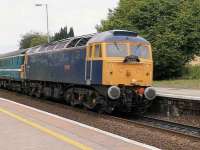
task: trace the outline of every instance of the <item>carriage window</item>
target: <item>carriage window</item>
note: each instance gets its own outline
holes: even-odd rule
[[[95,45],[95,52],[94,57],[102,57],[102,52],[101,45]]]
[[[139,57],[140,58],[148,59],[149,57],[149,52],[148,47],[147,47],[143,45],[133,45],[135,46],[131,46],[131,54]]]

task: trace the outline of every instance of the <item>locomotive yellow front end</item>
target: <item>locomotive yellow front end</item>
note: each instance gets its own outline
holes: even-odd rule
[[[104,44],[106,55],[103,65],[103,80],[102,80],[104,85],[115,85],[134,86],[151,86],[152,84],[153,73],[153,69],[152,52],[150,44],[148,44],[140,42],[135,43],[127,41],[128,42],[120,43],[106,43]]]
[[[156,91],[152,88],[153,72],[153,66],[152,51],[151,44],[146,40],[135,33],[130,31],[114,30],[98,34],[95,38],[93,38],[90,42],[95,45],[100,45],[98,49],[94,49],[94,53],[101,51],[102,71],[102,78],[101,82],[106,92],[110,103],[117,107],[121,110],[138,112],[145,111],[147,107],[151,104],[153,99],[155,99],[156,95]]]

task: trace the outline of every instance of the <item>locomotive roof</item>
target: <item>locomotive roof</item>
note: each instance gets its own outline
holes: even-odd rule
[[[0,58],[8,57],[18,55],[26,53],[24,52],[31,53],[35,53],[45,51],[59,50],[61,49],[77,47],[82,46],[86,46],[87,44],[94,43],[106,42],[127,41],[127,40],[133,42],[141,42],[149,44],[149,42],[143,38],[141,37],[135,32],[124,30],[112,30],[108,31],[94,34],[90,34],[81,36],[68,38],[63,40],[52,42],[47,44],[41,45],[26,49],[12,52],[0,55]]]
[[[42,45],[30,48],[29,49],[27,53],[35,53],[44,51],[61,50],[61,49],[77,47],[82,46],[86,46],[87,42],[96,34],[90,34],[81,36],[75,37],[73,37],[57,41]]]
[[[139,35],[135,32],[124,30],[110,30],[112,31],[108,31],[96,34],[95,36],[88,41],[88,43],[92,43],[105,42],[122,41],[128,41],[126,40],[133,42],[141,42],[149,44],[149,42],[143,38],[139,36],[137,36]]]
[[[29,53],[34,53],[44,51],[61,50],[61,49],[78,47],[81,46],[85,46],[88,44],[92,43],[109,42],[120,41],[124,41],[141,42],[149,44],[149,42],[143,38],[141,37],[135,32],[124,30],[112,30],[108,31],[94,34],[90,34],[76,37],[69,38],[62,40],[39,46],[34,47],[29,49],[28,52]]]

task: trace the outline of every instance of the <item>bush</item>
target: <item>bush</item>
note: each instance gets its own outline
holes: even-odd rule
[[[189,65],[185,67],[184,70],[182,78],[185,79],[200,79],[200,65],[197,65],[193,66]]]
[[[175,50],[171,50],[166,48],[160,48],[158,52],[158,50],[155,50],[154,55],[154,59],[157,61],[154,61],[154,79],[157,79],[162,80],[168,78],[166,79],[170,79],[181,76],[183,71],[184,65],[183,67],[184,62],[183,60],[183,56]]]

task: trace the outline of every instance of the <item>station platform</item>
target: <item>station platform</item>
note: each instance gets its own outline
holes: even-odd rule
[[[27,106],[11,101],[6,99],[0,98],[0,123],[1,121],[0,130],[1,131],[0,138],[0,148],[3,150],[12,150],[16,149],[23,150],[80,150],[118,150],[158,150],[157,148],[131,140],[125,138],[108,132],[103,131],[99,129],[95,128],[55,115]]]
[[[157,94],[157,96],[171,98],[181,99],[190,100],[200,101],[200,90],[186,89],[171,88],[167,88],[155,87]]]

